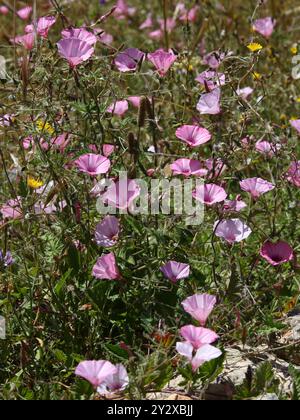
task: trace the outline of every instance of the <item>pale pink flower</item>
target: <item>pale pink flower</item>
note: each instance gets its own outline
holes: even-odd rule
[[[203,168],[203,167],[200,161],[195,160],[191,159],[182,158],[177,160],[172,164],[170,166],[174,175],[182,175],[186,177],[195,176],[206,176],[207,172],[207,170]]]
[[[225,190],[221,187],[215,184],[207,184],[197,187],[193,194],[192,194],[194,198],[202,203],[210,206],[223,201],[227,198],[227,194]]]
[[[153,20],[151,16],[152,15],[148,15],[148,16],[145,21],[141,24],[139,28],[140,30],[152,28],[153,26]]]
[[[0,14],[5,15],[9,14],[9,10],[8,7],[4,6],[0,6]]]
[[[176,26],[176,21],[172,18],[167,18],[166,23],[166,28],[167,32],[171,33],[172,31]],[[165,27],[165,23],[164,19],[158,19],[158,20],[160,27],[161,31],[164,31]]]
[[[108,157],[114,153],[116,148],[115,147],[114,145],[108,144],[103,144],[102,151],[103,149],[103,155],[106,157]]]
[[[92,273],[93,276],[98,279],[109,280],[119,280],[121,277],[117,264],[116,259],[114,253],[110,253],[105,255],[104,255],[99,258],[93,268]]]
[[[54,213],[60,212],[64,211],[63,210],[67,205],[66,201],[61,201],[57,203],[53,200],[50,203],[46,204],[40,201],[34,205],[34,210],[35,214],[42,214],[44,213],[50,215]]]
[[[60,40],[57,44],[58,50],[60,55],[67,60],[71,68],[74,68],[80,64],[90,59],[94,52],[94,48],[88,43],[81,40],[77,38],[67,38]]]
[[[80,362],[75,371],[75,374],[85,379],[90,382],[95,389],[100,386],[105,379],[111,375],[117,373],[117,369],[114,365],[107,361],[103,360],[97,361],[86,361]]]
[[[290,123],[293,128],[296,129],[299,134],[300,134],[300,119],[296,120],[291,120]]]
[[[240,182],[240,186],[242,190],[247,192],[251,194],[251,195],[254,199],[258,199],[261,195],[273,190],[275,187],[273,184],[263,179],[255,177],[256,178],[252,178],[246,179]]]
[[[210,70],[211,71],[205,71],[198,75],[195,80],[201,84],[201,85],[206,86],[211,90],[217,87],[225,85],[226,81],[225,76],[225,74]]]
[[[54,16],[45,16],[47,17],[42,17],[38,20],[37,25],[37,34],[41,36],[43,38],[48,38],[48,34],[50,29],[56,22],[56,17]]]
[[[33,49],[35,42],[35,37],[34,33],[29,33],[22,36],[18,36],[12,39],[11,38],[11,42],[16,43],[14,44],[22,45],[25,49],[29,51]]]
[[[241,97],[243,99],[247,100],[247,99],[251,94],[252,96],[252,94],[254,90],[250,87],[244,87],[246,88],[237,89],[237,95]]]
[[[129,7],[126,1],[127,0],[118,0],[116,4],[117,7],[115,11],[114,12],[114,16],[119,20],[124,19],[128,17],[130,17],[134,15],[136,11],[136,8],[132,7]]]
[[[117,218],[113,216],[107,215],[96,227],[95,236],[95,240],[97,244],[97,245],[105,247],[110,247],[114,246],[117,242],[120,229],[119,222]]]
[[[17,11],[17,15],[20,19],[24,20],[28,20],[32,12],[32,8],[31,6],[27,6]]]
[[[157,40],[159,40],[163,38],[163,31],[160,29],[156,29],[158,30],[151,31],[148,36],[152,39]]]
[[[110,393],[114,393],[118,392],[123,391],[126,389],[129,384],[129,377],[126,368],[121,364],[117,364],[116,366],[115,364],[116,370],[117,369],[115,373],[108,376],[105,379],[99,387],[98,385],[97,392],[102,395],[106,395]]]
[[[126,100],[120,100],[122,101],[118,101],[112,104],[107,108],[107,112],[121,117],[127,112],[129,107],[128,105],[128,101]]]
[[[174,283],[175,283],[180,280],[189,277],[190,273],[190,266],[187,264],[181,263],[174,261],[169,261],[169,262],[160,268],[160,269],[166,278],[167,278]]]
[[[200,113],[201,114],[206,115],[204,114],[214,115],[219,114],[221,111],[220,105],[221,91],[218,87],[209,93],[202,94],[197,105],[197,109]]]
[[[214,331],[201,327],[196,327],[192,325],[186,325],[180,329],[180,333],[183,338],[192,345],[195,350],[197,350],[204,345],[213,343],[220,338],[219,337]]]
[[[111,165],[110,160],[103,156],[91,153],[80,156],[75,162],[75,164],[80,171],[88,174],[92,176],[96,176],[102,174],[106,174],[109,170]]]
[[[199,10],[199,6],[195,6],[189,10],[186,10],[184,5],[183,5],[184,7],[182,8],[181,9],[181,13],[179,17],[180,22],[181,21],[185,21],[192,22],[192,23],[196,22]]]
[[[244,222],[239,219],[223,219],[225,220],[215,222],[214,229],[215,235],[223,239],[231,244],[235,242],[240,242],[248,238],[252,232],[252,231]]]
[[[76,38],[87,43],[88,44],[92,46],[95,46],[97,39],[96,35],[88,31],[83,27],[79,28],[72,28],[66,29],[61,32],[63,39],[74,38]]]
[[[279,144],[273,144],[267,141],[263,140],[260,140],[256,142],[255,147],[258,152],[267,156],[272,157],[281,149],[281,145]]]
[[[265,17],[267,18],[258,19],[254,22],[253,29],[257,32],[261,34],[263,36],[267,38],[269,38],[272,34],[274,30],[275,24],[275,22],[272,17]]]
[[[265,242],[260,251],[260,255],[268,262],[273,266],[277,266],[292,260],[294,256],[294,252],[290,245],[286,242],[282,241],[275,243],[268,241]]]
[[[22,198],[20,197],[15,198],[17,199],[11,199],[5,204],[0,207],[0,214],[1,212],[3,218],[6,219],[19,219],[23,217],[23,215],[21,207]]]
[[[13,122],[14,116],[10,114],[6,114],[1,116],[0,117],[0,126],[3,127],[7,127],[11,126]]]
[[[159,49],[153,53],[149,53],[147,56],[148,60],[155,66],[160,76],[165,76],[172,65],[175,61],[176,61],[177,57],[171,50],[168,52],[164,51],[163,49]]]
[[[138,64],[142,61],[145,55],[143,52],[135,48],[129,48],[118,54],[114,60],[114,63],[120,72],[125,72],[136,71],[137,69]]]
[[[201,346],[193,356],[193,345],[187,342],[183,343],[176,343],[176,349],[179,354],[187,358],[190,362],[192,366],[193,371],[196,372],[199,367],[203,365],[203,364],[219,357],[223,354],[221,351],[215,347],[208,344]]]
[[[141,192],[141,189],[135,180],[128,179],[126,180],[120,180],[116,182],[112,182],[112,183],[108,188],[106,192],[102,195],[102,199],[104,203],[108,204],[108,205],[119,209],[124,210],[128,209],[131,205],[139,196]]]
[[[64,133],[50,140],[50,145],[53,149],[57,149],[58,150],[62,153],[64,152],[70,141],[70,137],[68,133]]]
[[[200,323],[201,326],[205,326],[207,320],[217,302],[215,296],[207,294],[196,294],[189,297],[182,302],[182,307],[183,305],[184,310]]]
[[[237,200],[225,200],[224,202],[223,211],[226,213],[234,212],[232,213],[234,213],[242,211],[243,209],[247,207],[247,204],[239,198],[235,199]]]
[[[141,101],[141,96],[131,96],[126,99],[136,108],[139,108]]]
[[[203,63],[207,65],[212,69],[217,69],[221,64],[225,57],[225,53],[219,52],[214,51],[204,56],[203,61]]]
[[[207,159],[204,163],[209,172],[208,177],[210,179],[217,178],[221,175],[222,175],[225,170],[226,170],[226,166],[224,162],[220,159],[209,158],[211,159]]]
[[[294,161],[296,162],[292,162],[288,171],[287,176],[287,180],[291,183],[295,185],[296,187],[300,188],[300,161]]]
[[[176,137],[183,141],[185,143],[192,148],[197,147],[210,141],[212,137],[210,133],[207,129],[198,126],[192,125],[186,125],[179,127],[176,131]]]

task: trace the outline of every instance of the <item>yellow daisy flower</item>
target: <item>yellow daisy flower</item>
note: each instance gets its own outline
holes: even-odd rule
[[[28,177],[27,180],[27,184],[30,188],[34,189],[38,189],[44,185],[45,184],[41,181],[37,179],[35,179],[32,177]]]
[[[253,79],[256,80],[261,80],[262,76],[260,73],[256,72],[254,72],[253,75]]]
[[[290,52],[294,55],[296,55],[298,53],[298,49],[297,45],[293,45],[290,49]]]
[[[251,52],[255,52],[259,51],[263,49],[263,46],[261,44],[257,43],[251,43],[247,45],[247,47]]]
[[[42,132],[46,132],[51,135],[53,135],[55,131],[53,127],[47,122],[46,123],[42,120],[39,119],[36,123],[36,126],[38,130]]]

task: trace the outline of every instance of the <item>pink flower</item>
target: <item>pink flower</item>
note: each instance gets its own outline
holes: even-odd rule
[[[161,29],[157,29],[157,30],[152,31],[149,33],[149,37],[152,39],[156,40],[160,40],[163,36],[163,31]]]
[[[102,174],[106,174],[109,170],[111,165],[110,160],[103,156],[91,153],[80,156],[75,162],[75,163],[79,170],[92,176],[96,176]]]
[[[290,123],[292,127],[296,129],[299,134],[300,134],[300,119],[296,120],[291,120]]]
[[[13,119],[14,116],[10,114],[6,114],[2,116],[0,116],[0,126],[3,127],[8,127],[12,125]]]
[[[190,266],[187,264],[180,263],[175,261],[170,261],[162,267],[160,269],[166,278],[167,278],[174,283],[182,279],[189,277],[190,273]]]
[[[207,65],[212,69],[217,69],[221,64],[225,57],[225,53],[215,52],[215,51],[206,55],[203,59],[203,63]]]
[[[222,175],[225,170],[226,170],[226,166],[224,162],[220,159],[216,159],[210,158],[205,161],[205,166],[208,170],[209,171],[208,178],[210,179],[217,178],[221,175]]]
[[[182,302],[182,305],[185,311],[189,314],[200,323],[201,326],[205,326],[207,320],[209,316],[213,310],[216,303],[216,297],[211,295],[205,294],[196,294],[189,297]]]
[[[64,152],[70,141],[70,138],[68,133],[64,133],[50,140],[50,144],[53,149],[57,149],[62,153]]]
[[[181,21],[195,22],[197,19],[199,8],[198,6],[195,6],[189,10],[186,10],[185,5],[183,4],[178,4],[179,10],[181,12],[179,18],[180,22]]]
[[[34,205],[34,213],[36,214],[40,214],[44,213],[49,215],[55,213],[60,212],[64,211],[63,210],[67,205],[66,201],[61,201],[57,203],[56,204],[54,200],[53,199],[50,203],[46,204],[40,201]]]
[[[28,20],[32,12],[32,7],[28,6],[25,7],[17,11],[17,15],[20,19],[24,20]]]
[[[267,156],[272,157],[281,149],[281,145],[279,144],[273,144],[267,141],[261,140],[260,140],[256,142],[255,147],[258,152]]]
[[[243,99],[247,100],[247,99],[251,94],[252,96],[252,94],[254,90],[250,87],[244,87],[246,88],[238,89],[237,88],[237,92],[238,96],[239,96]]]
[[[16,44],[22,45],[25,49],[29,51],[33,49],[35,42],[35,37],[34,33],[29,33],[22,36],[18,36],[13,39],[10,41]]]
[[[220,113],[221,111],[220,107],[221,89],[217,88],[208,93],[201,95],[200,99],[197,105],[197,109],[200,113],[201,114],[206,114],[215,115]]]
[[[225,200],[223,208],[223,211],[227,213],[232,212],[239,212],[248,206],[247,205],[244,201],[241,200],[241,199],[238,199],[234,200]]]
[[[176,21],[172,18],[167,18],[166,23],[166,28],[167,32],[171,33],[172,31],[176,26]],[[164,19],[158,19],[158,23],[159,21],[161,31],[164,31],[165,26],[165,22]]]
[[[139,186],[135,180],[127,179],[129,180],[122,180],[112,183],[102,197],[103,202],[107,204],[112,207],[124,210],[128,209],[134,201],[140,194],[141,190]]]
[[[151,16],[152,15],[148,15],[148,16],[145,21],[141,24],[139,28],[140,30],[152,28],[153,24],[153,20]]]
[[[45,16],[47,17],[42,17],[38,20],[37,25],[37,33],[43,38],[47,39],[50,28],[56,23],[56,17],[52,16]]]
[[[248,238],[252,232],[250,228],[242,221],[239,219],[223,219],[225,220],[215,222],[214,229],[215,235],[223,239],[231,244],[235,242],[240,242]]]
[[[206,86],[211,90],[217,87],[225,85],[225,74],[221,73],[216,73],[218,72],[214,71],[209,70],[211,71],[205,71],[198,75],[195,80],[201,84],[201,85]]]
[[[97,244],[97,245],[105,247],[110,247],[114,246],[117,242],[120,228],[118,219],[116,217],[108,215],[103,219],[101,223],[99,223],[96,227],[95,236],[95,240]]]
[[[185,125],[180,127],[179,127],[176,132],[176,137],[183,141],[185,143],[192,148],[197,147],[210,141],[212,136],[211,136],[210,132],[206,129],[198,126],[192,125]]]
[[[272,34],[274,30],[275,24],[275,22],[272,17],[268,17],[261,19],[257,19],[254,23],[253,28],[255,31],[259,33],[263,36],[267,38],[269,38]]]
[[[129,48],[124,51],[118,54],[114,60],[114,63],[120,72],[125,72],[136,71],[138,65],[143,59],[145,54],[141,51],[135,48]]]
[[[61,32],[63,39],[74,38],[78,39],[85,42],[91,46],[93,47],[96,43],[97,41],[97,36],[92,33],[88,31],[84,28],[80,28],[72,28],[66,29]]]
[[[204,345],[213,343],[220,338],[219,337],[214,331],[201,327],[196,327],[192,325],[188,325],[181,328],[180,331],[181,336],[185,339],[185,341],[190,343],[193,347],[196,351],[197,350]]]
[[[107,361],[103,360],[97,361],[86,361],[80,362],[75,371],[75,375],[79,376],[85,379],[90,382],[95,389],[102,384],[107,377],[116,373],[118,369],[114,365]]]
[[[281,241],[274,243],[268,241],[264,243],[261,249],[260,254],[263,258],[273,266],[277,266],[292,260],[294,256],[294,251],[287,242]]]
[[[95,278],[99,279],[108,280],[119,280],[121,277],[117,264],[116,259],[114,253],[111,253],[104,255],[98,259],[94,267],[93,268],[92,274]]]
[[[57,44],[58,50],[60,55],[67,60],[71,68],[74,68],[80,64],[90,59],[94,52],[94,48],[88,43],[81,40],[77,38],[67,38],[60,40]]]
[[[207,362],[217,358],[221,356],[222,352],[217,348],[207,344],[199,348],[193,356],[193,345],[187,342],[183,343],[176,343],[176,349],[178,353],[187,358],[191,363],[193,371],[196,372],[198,368]]]
[[[139,108],[141,101],[141,96],[131,96],[126,99],[136,108]]]
[[[124,0],[118,0],[116,5],[117,7],[115,11],[114,12],[114,16],[119,20],[135,15],[136,9],[132,7],[128,7],[127,2]]]
[[[164,51],[163,49],[159,49],[153,53],[148,54],[147,59],[154,65],[160,76],[165,76],[172,65],[175,61],[176,61],[177,57],[171,50],[168,52]]]
[[[197,187],[196,189],[193,193],[193,197],[200,202],[210,206],[223,201],[227,198],[227,194],[225,190],[221,187],[215,184],[207,184]]]
[[[254,199],[258,199],[261,195],[273,190],[275,187],[273,184],[263,179],[254,177],[256,178],[252,178],[246,179],[240,182],[240,186],[242,190],[247,192],[251,194],[251,195]]]
[[[118,101],[112,104],[107,108],[107,112],[121,117],[127,112],[129,107],[128,104],[127,100],[121,100],[123,101]]]
[[[183,158],[177,160],[172,164],[170,166],[173,172],[173,175],[182,175],[186,177],[192,176],[204,176],[207,174],[207,170],[203,168],[201,162],[196,160]]]
[[[108,157],[113,154],[115,150],[115,146],[110,144],[104,144],[102,150],[103,148],[103,155],[106,157]]]
[[[287,180],[291,183],[295,185],[296,187],[300,188],[300,161],[295,161],[297,162],[292,162],[287,174]]]
[[[21,206],[22,197],[17,197],[16,199],[12,199],[10,200],[0,208],[0,214],[1,212],[3,218],[6,219],[19,219],[23,217]]]
[[[106,378],[102,384],[97,388],[97,392],[102,395],[106,395],[106,394],[119,392],[125,390],[129,384],[129,379],[128,374],[125,367],[121,364],[119,364],[115,365],[116,369],[115,373],[106,377]]]
[[[0,6],[0,14],[5,15],[9,14],[9,9],[5,6]]]

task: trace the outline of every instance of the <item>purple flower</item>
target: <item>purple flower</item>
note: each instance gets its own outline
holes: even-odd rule
[[[5,268],[6,267],[11,266],[14,262],[13,257],[12,259],[12,255],[8,250],[5,255],[1,249],[0,252],[0,264],[3,264]]]

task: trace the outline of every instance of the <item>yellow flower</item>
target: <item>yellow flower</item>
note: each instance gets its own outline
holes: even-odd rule
[[[247,47],[251,52],[255,52],[259,51],[263,49],[263,46],[261,44],[257,43],[251,43],[247,45]]]
[[[28,177],[27,180],[27,184],[30,188],[35,189],[37,189],[43,186],[44,184],[43,182],[37,179],[31,178],[33,177]]]
[[[188,71],[191,72],[193,71],[193,65],[190,64],[188,67]]]
[[[296,97],[296,102],[299,103],[300,103],[300,97],[298,97],[297,99]]]
[[[42,132],[46,132],[51,135],[53,135],[55,131],[53,127],[47,122],[44,122],[44,121],[40,119],[36,122],[36,126],[38,130]]]
[[[289,119],[292,121],[296,120],[299,118],[295,116],[293,116]]]
[[[253,75],[253,79],[255,80],[259,80],[263,77],[262,76],[260,73],[256,72],[254,72]]]
[[[296,44],[294,45],[290,48],[290,52],[294,55],[296,55],[298,51],[298,48]]]

